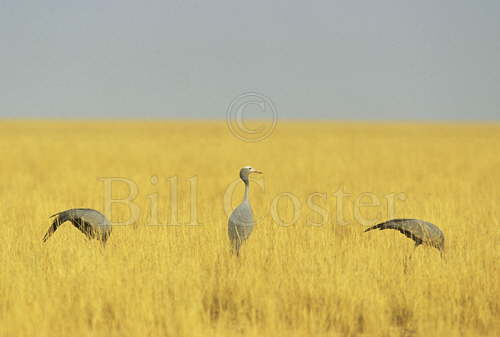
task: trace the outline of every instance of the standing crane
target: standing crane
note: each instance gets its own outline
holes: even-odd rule
[[[245,184],[245,189],[243,201],[239,206],[235,208],[229,218],[228,225],[228,235],[232,245],[233,251],[237,255],[239,255],[240,248],[242,244],[250,235],[254,226],[254,221],[253,212],[249,200],[249,174],[260,174],[264,173],[249,166],[247,166],[240,169],[240,178]]]
[[[393,219],[388,221],[378,224],[363,231],[366,232],[376,229],[382,230],[387,229],[394,229],[399,231],[409,238],[415,241],[415,247],[424,244],[438,249],[443,254],[445,246],[445,241],[443,232],[434,224],[422,220],[414,219]]]
[[[110,235],[112,229],[111,224],[103,214],[95,210],[86,208],[77,208],[73,209],[70,209],[53,215],[49,218],[56,217],[43,238],[42,242],[46,242],[49,238],[57,229],[60,225],[67,221],[71,222],[79,230],[89,239],[93,239],[100,240],[103,245],[104,246]]]

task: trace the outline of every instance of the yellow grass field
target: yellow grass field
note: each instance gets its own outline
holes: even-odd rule
[[[233,136],[223,122],[110,122],[0,121],[1,178],[0,185],[1,266],[0,271],[0,336],[74,336],[144,336],[500,336],[500,124],[396,124],[279,122],[272,136],[258,143],[246,143]],[[135,224],[115,227],[105,250],[97,242],[88,240],[70,224],[65,224],[43,245],[41,239],[50,224],[49,215],[73,207],[105,208],[105,182],[112,178],[124,178],[138,186],[134,202],[140,212]],[[265,172],[252,182],[251,200],[258,222],[239,259],[230,254],[224,198],[231,184],[238,180],[239,167],[250,165]],[[446,255],[442,260],[437,249],[423,247],[414,250],[413,242],[398,232],[389,230],[363,233],[364,228],[390,216],[420,218],[439,225],[446,235]],[[124,203],[113,203],[112,221],[128,220],[129,209]],[[111,196],[116,199],[127,197],[129,185],[115,180]],[[234,192],[233,207],[241,200],[244,183],[238,182]],[[178,217],[172,221],[173,191],[178,193]],[[327,220],[314,210],[315,205],[328,212]]]

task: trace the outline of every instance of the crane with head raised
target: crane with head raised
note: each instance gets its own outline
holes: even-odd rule
[[[262,172],[255,169],[250,166],[246,166],[240,169],[240,179],[244,182],[245,186],[244,198],[241,204],[235,208],[229,218],[228,225],[228,235],[232,245],[233,251],[238,256],[242,244],[250,235],[254,226],[254,219],[252,210],[249,199],[249,178],[250,174],[262,174]]]

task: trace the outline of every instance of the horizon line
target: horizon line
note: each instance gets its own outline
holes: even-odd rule
[[[427,124],[432,123],[441,124],[445,123],[466,124],[500,124],[500,119],[345,119],[323,118],[278,118],[278,122],[298,122],[313,123],[320,122],[343,123],[362,123],[385,124],[396,124],[400,123],[407,124]],[[45,118],[25,117],[0,117],[0,122],[20,122],[24,121],[31,122],[196,122],[228,122],[223,118],[165,118],[156,117],[152,118],[119,117],[117,118],[103,118],[95,117],[87,118],[65,117],[49,117]],[[253,122],[269,121],[273,119],[254,119],[250,118],[246,121]]]

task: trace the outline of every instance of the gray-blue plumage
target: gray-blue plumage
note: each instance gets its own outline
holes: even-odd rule
[[[111,224],[103,214],[95,210],[86,208],[78,208],[74,209],[70,209],[50,216],[55,218],[44,237],[42,242],[46,242],[49,238],[57,229],[60,225],[67,221],[71,222],[78,229],[89,239],[96,239],[101,241],[103,245],[105,244],[111,234],[112,228]]]
[[[234,252],[238,255],[242,244],[250,235],[253,229],[255,223],[251,206],[249,200],[249,175],[253,173],[263,173],[256,170],[249,166],[240,169],[240,177],[245,184],[245,191],[242,203],[237,207],[233,211],[229,218],[228,225],[228,235]]]
[[[415,241],[415,247],[423,244],[431,246],[443,251],[445,247],[444,244],[445,242],[444,235],[440,228],[433,224],[422,220],[414,219],[393,219],[388,221],[378,224],[365,230],[365,232],[377,229],[383,230],[386,229],[394,229],[399,231],[408,237]]]
[[[231,242],[234,250],[238,255],[242,242],[248,238],[253,230],[254,224],[253,216],[253,212],[249,203],[250,202],[243,202],[234,210],[229,219],[228,226],[228,234]]]

